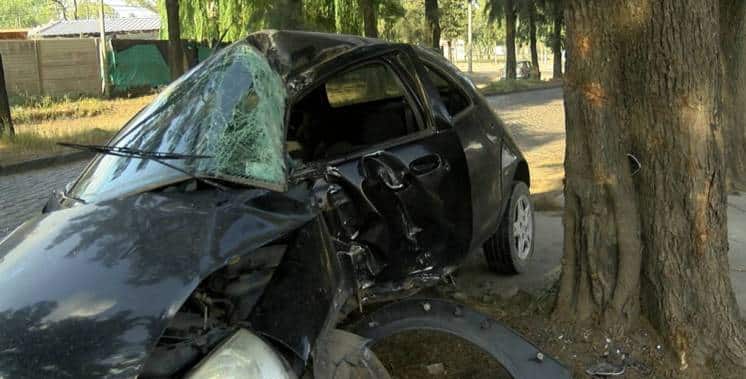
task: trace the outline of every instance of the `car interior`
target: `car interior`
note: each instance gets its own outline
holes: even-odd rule
[[[470,105],[468,98],[462,91],[452,84],[440,73],[425,63],[424,67],[431,82],[438,90],[441,100],[451,116],[455,116]]]
[[[410,134],[422,129],[421,117],[416,115],[401,83],[392,69],[382,62],[373,62],[338,74],[317,87],[292,106],[287,139],[287,150],[292,159],[308,162],[333,160],[387,141]]]

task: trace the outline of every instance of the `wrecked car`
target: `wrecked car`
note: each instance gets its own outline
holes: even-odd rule
[[[268,31],[255,33],[222,49],[166,88],[153,103],[134,116],[106,146],[75,146],[98,153],[74,182],[52,196],[42,212],[20,226],[0,243],[0,377],[279,378],[307,377],[328,378],[366,377],[383,379],[390,375],[369,349],[384,337],[408,330],[427,329],[454,334],[488,351],[513,377],[566,377],[568,371],[511,330],[480,313],[449,301],[410,296],[450,275],[469,252],[483,248],[488,266],[499,273],[523,272],[532,255],[534,234],[528,167],[518,148],[468,79],[437,54],[419,48],[357,37],[301,32]],[[384,307],[368,307],[375,302],[388,302]]]

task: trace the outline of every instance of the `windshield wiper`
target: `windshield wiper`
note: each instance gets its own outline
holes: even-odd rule
[[[194,155],[169,152],[164,152],[150,151],[127,147],[110,146],[102,145],[91,145],[71,143],[59,142],[58,145],[75,149],[92,151],[105,154],[114,155],[119,155],[125,157],[133,157],[149,159],[174,160],[198,159],[211,158],[213,156],[205,155]]]
[[[92,151],[98,153],[129,158],[135,158],[151,160],[180,172],[193,179],[207,184],[223,191],[228,188],[218,183],[203,177],[198,176],[184,169],[166,162],[164,160],[175,160],[198,159],[212,158],[212,156],[206,155],[196,155],[167,152],[148,151],[135,148],[100,145],[91,145],[59,142],[57,144],[61,146],[82,150]]]

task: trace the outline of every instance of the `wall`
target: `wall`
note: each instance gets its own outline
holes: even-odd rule
[[[9,95],[24,96],[33,95],[59,96],[70,95],[99,95],[101,88],[101,82],[98,56],[97,39],[56,39],[54,40],[10,40],[0,41],[0,53],[3,57],[6,84]]]

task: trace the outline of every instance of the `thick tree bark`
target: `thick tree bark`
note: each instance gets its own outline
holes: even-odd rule
[[[5,80],[3,63],[2,59],[2,55],[0,53],[0,137],[2,137],[6,129],[11,137],[15,135],[15,132],[12,120],[8,95],[7,93]]]
[[[183,56],[182,45],[180,35],[179,0],[166,0],[166,8],[168,28],[168,46],[169,62],[171,74],[171,79],[174,80],[181,76],[184,72]]]
[[[561,34],[563,22],[563,2],[559,0],[555,0],[553,3],[553,24],[551,49],[553,53],[553,79],[561,79],[563,75],[562,70],[562,39]]]
[[[712,364],[746,366],[746,347],[728,274],[725,178],[722,131],[717,121],[722,79],[719,49],[719,15],[717,5],[697,0],[617,1],[613,7],[591,0],[569,0],[566,12],[568,63],[565,86],[567,138],[565,200],[565,243],[559,294],[555,311],[558,317],[581,322],[596,320],[616,334],[635,326],[641,308],[678,358],[682,375],[695,377]],[[626,154],[632,154],[643,164],[639,174],[633,177]]]
[[[425,15],[428,35],[430,46],[436,49],[440,50],[441,27],[440,26],[438,0],[425,0]]]
[[[516,67],[517,69],[515,40],[516,38],[516,12],[514,2],[514,0],[505,0],[504,3],[505,31],[506,57],[506,62],[505,66],[506,74],[506,79],[516,79]]]
[[[537,47],[536,12],[536,5],[534,1],[532,1],[528,4],[529,28],[529,43],[531,58],[531,64],[530,79],[541,79],[541,75],[540,71]]]
[[[364,26],[364,35],[367,37],[378,38],[377,20],[375,5],[375,0],[359,0],[359,6]]]
[[[720,0],[721,21],[720,25],[724,75],[722,102],[722,117],[726,154],[727,169],[730,187],[746,192],[746,30],[746,1],[740,0]]]

